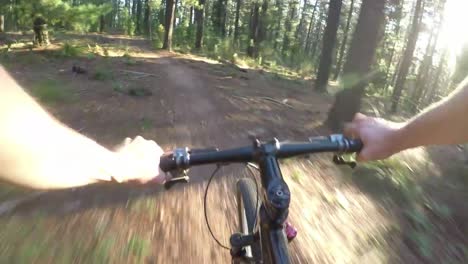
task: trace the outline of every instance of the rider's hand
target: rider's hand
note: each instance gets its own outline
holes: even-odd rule
[[[147,140],[140,136],[138,136],[134,139],[126,138],[123,143],[119,146],[115,152],[115,162],[110,170],[113,178],[119,182],[138,181],[142,183],[146,183],[151,181],[157,183],[164,183],[166,179],[164,173],[159,169],[160,158],[163,153],[163,151],[157,143],[151,140]]]
[[[357,113],[352,122],[345,125],[344,133],[349,137],[362,139],[364,147],[357,157],[357,161],[367,161],[385,159],[402,150],[400,147],[400,130],[404,123],[396,123],[379,118],[369,117],[360,113]]]

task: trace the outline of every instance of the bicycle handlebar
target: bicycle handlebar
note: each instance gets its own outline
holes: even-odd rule
[[[310,138],[308,142],[278,142],[276,139],[265,144],[256,141],[258,145],[252,144],[251,146],[222,150],[214,149],[192,150],[185,148],[178,148],[173,151],[162,156],[160,162],[160,168],[165,172],[177,170],[184,170],[194,166],[209,164],[230,163],[243,163],[255,161],[255,156],[261,147],[269,145],[274,147],[274,155],[278,158],[287,158],[295,156],[309,154],[325,152],[331,152],[348,153],[359,152],[362,148],[362,142],[357,139],[349,139],[340,134],[336,134],[325,137]]]

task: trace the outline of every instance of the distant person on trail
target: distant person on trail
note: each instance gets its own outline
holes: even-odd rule
[[[47,28],[47,23],[45,19],[39,13],[38,15],[34,15],[33,25],[34,35],[34,45],[42,46],[46,46],[49,45],[49,40]]]
[[[455,91],[451,93],[448,97],[429,107],[408,121],[400,123],[391,122],[380,118],[369,117],[359,113],[355,115],[354,120],[345,126],[345,134],[350,137],[359,138],[363,141],[364,148],[357,156],[359,161],[367,161],[384,159],[403,150],[420,146],[454,144],[462,144],[468,142],[468,78],[466,78]]]
[[[0,65],[0,178],[6,181],[31,188],[44,189],[50,189],[67,188],[81,186],[101,181],[109,181],[114,180],[120,182],[132,181],[164,183],[165,179],[164,174],[159,171],[159,159],[163,151],[154,141],[146,140],[139,136],[132,140],[127,138],[117,151],[109,150],[90,139],[67,127],[51,116],[22,89]]]

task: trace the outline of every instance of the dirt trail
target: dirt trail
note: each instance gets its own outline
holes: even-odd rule
[[[192,56],[152,51],[143,40],[108,38],[105,42],[117,42],[140,50],[133,54],[135,61],[130,64],[121,57],[55,60],[39,53],[34,55],[41,63],[11,64],[10,70],[26,89],[32,89],[34,82],[46,76],[68,87],[75,95],[74,101],[49,105],[49,110],[64,123],[110,147],[116,144],[125,137],[139,134],[155,140],[168,150],[176,146],[209,147],[230,147],[242,144],[249,144],[248,135],[253,134],[265,139],[272,138],[300,140],[325,131],[318,128],[328,109],[330,98],[311,92],[308,83],[285,80],[267,72],[250,69],[243,72],[231,66]],[[27,255],[25,262],[60,263],[230,263],[229,252],[217,246],[208,233],[203,214],[203,196],[208,177],[215,167],[194,168],[191,172],[192,182],[166,191],[160,186],[102,185],[48,193],[18,207],[11,214],[0,216],[0,223],[6,228],[1,232],[0,250],[7,263],[17,262],[18,256]],[[300,230],[298,238],[291,243],[291,257],[294,263],[416,263],[421,262],[395,233],[397,215],[346,181],[347,171],[340,170],[331,164],[329,155],[283,162],[283,174],[292,191],[291,220]],[[248,175],[241,165],[222,168],[209,191],[208,200],[209,220],[217,237],[227,246],[229,236],[236,228],[234,189],[236,179]],[[77,63],[93,71],[104,68],[115,73],[111,80],[97,81],[88,76],[72,76],[66,69]],[[119,91],[128,88],[145,88],[153,94],[147,97],[133,97]],[[155,76],[135,75],[121,70],[150,73]],[[275,99],[276,103],[264,98]]]

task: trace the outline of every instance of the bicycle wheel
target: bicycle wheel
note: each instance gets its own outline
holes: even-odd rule
[[[256,206],[257,198],[257,193],[256,186],[255,182],[251,179],[247,178],[242,178],[237,183],[237,189],[238,211],[239,225],[240,231],[244,234],[252,234],[254,231],[256,218],[258,213],[257,210],[260,206]],[[247,257],[248,257],[254,260],[254,262],[261,260],[261,247],[259,241],[258,241],[251,246],[245,248]]]

